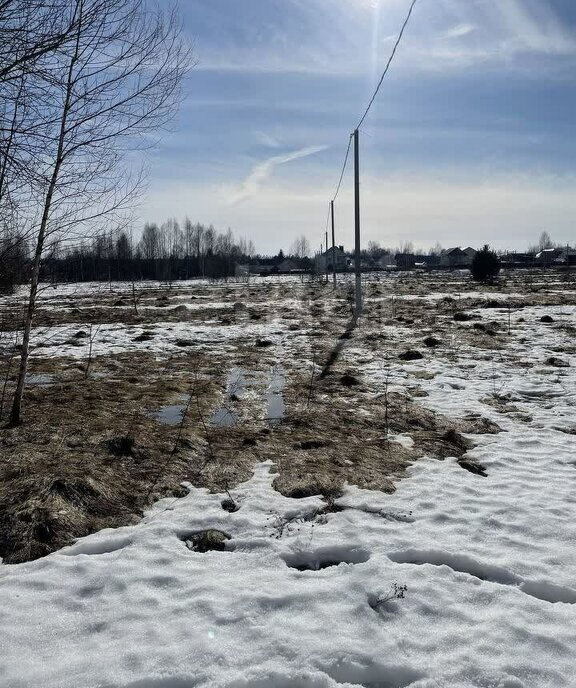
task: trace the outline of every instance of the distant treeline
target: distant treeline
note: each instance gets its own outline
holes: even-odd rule
[[[42,280],[60,282],[153,280],[170,281],[199,277],[220,278],[234,275],[237,264],[250,263],[255,257],[254,245],[243,238],[236,240],[231,230],[219,232],[212,225],[207,226],[187,220],[182,227],[173,219],[159,226],[153,223],[146,224],[140,239],[135,242],[127,231],[107,232],[98,234],[89,241],[76,246],[67,246],[57,243],[53,244],[41,264],[40,274]],[[0,290],[7,292],[16,284],[26,281],[29,276],[30,254],[27,242],[21,237],[4,237],[0,242]],[[284,258],[281,252],[278,259]]]

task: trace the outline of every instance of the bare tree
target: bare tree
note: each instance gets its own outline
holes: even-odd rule
[[[40,212],[34,223],[35,250],[32,262],[30,292],[25,320],[18,378],[10,420],[12,424],[20,424],[22,400],[28,360],[31,328],[35,310],[41,260],[50,240],[80,236],[97,217],[100,224],[107,218],[117,221],[119,214],[133,203],[142,178],[130,174],[130,151],[148,144],[147,134],[163,126],[172,116],[179,97],[181,79],[191,59],[180,38],[180,28],[174,15],[151,11],[144,0],[66,0],[65,4],[66,24],[74,27],[71,40],[45,56],[48,76],[39,77],[37,87],[43,98],[40,110],[41,125],[34,135],[43,141],[42,154],[36,161],[39,184],[36,191]]]
[[[547,231],[543,231],[539,238],[538,249],[541,251],[547,249],[553,248],[553,243],[550,236]]]
[[[309,256],[311,251],[310,244],[306,236],[305,235],[301,235],[294,241],[290,249],[290,255],[300,258],[305,258]]]
[[[47,54],[52,53],[70,41],[76,28],[68,13],[63,12],[64,7],[68,4],[66,0],[0,0],[0,82],[19,80],[23,73],[29,73]]]
[[[36,178],[36,159],[43,151],[44,139],[38,136],[43,122],[42,111],[43,104],[42,91],[46,84],[46,78],[50,79],[48,55],[62,48],[73,39],[75,28],[74,21],[64,9],[70,0],[0,0],[0,229],[5,238],[10,237],[13,241],[4,241],[4,251],[12,251],[20,243],[30,238],[30,223],[24,231],[22,218],[29,206],[31,184]]]
[[[383,251],[378,241],[369,240],[367,247],[367,253],[373,258],[375,258]]]

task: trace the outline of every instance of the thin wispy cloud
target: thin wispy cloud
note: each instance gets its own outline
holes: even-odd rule
[[[278,166],[319,153],[327,148],[327,146],[311,146],[286,154],[273,156],[255,165],[250,173],[236,190],[227,199],[227,203],[231,205],[237,204],[250,198],[259,192],[263,184],[273,173]]]
[[[390,42],[394,41],[408,4],[407,0],[356,0],[352,2],[333,3],[329,0],[309,0],[305,3],[295,0],[271,1],[257,5],[263,16],[255,18],[255,24],[237,26],[236,19],[233,28],[241,37],[227,46],[218,41],[216,50],[210,42],[199,45],[200,70],[256,74],[353,75],[364,74],[372,62],[382,63],[388,55]],[[522,67],[522,59],[526,54],[541,55],[576,55],[576,35],[561,19],[557,5],[548,0],[473,0],[463,3],[452,0],[436,0],[431,3],[421,2],[417,8],[402,47],[402,58],[396,68],[405,71],[427,71],[446,67],[466,69],[470,64],[497,61],[510,65],[509,61],[518,58],[518,67]],[[228,25],[229,17],[223,16],[221,31],[233,31]],[[378,36],[376,55],[367,37]],[[272,19],[273,13],[284,18],[281,24]],[[330,17],[330,32],[326,32],[326,18]],[[452,40],[456,46],[447,45]]]
[[[440,38],[446,40],[458,38],[461,38],[468,35],[474,31],[475,27],[471,24],[460,24],[450,29],[441,35]]]
[[[255,133],[255,137],[258,143],[264,146],[275,149],[281,148],[284,145],[283,142],[280,138],[266,132],[259,131]]]

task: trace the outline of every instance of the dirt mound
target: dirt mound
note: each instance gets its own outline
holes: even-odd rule
[[[402,352],[398,355],[398,358],[405,361],[411,361],[423,359],[424,357],[422,353],[416,350],[411,349],[406,351]]]

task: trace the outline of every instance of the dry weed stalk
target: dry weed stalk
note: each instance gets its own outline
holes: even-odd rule
[[[101,323],[95,327],[94,327],[92,323],[89,325],[88,346],[88,356],[84,375],[85,379],[88,379],[91,365],[92,361],[93,345],[96,338],[101,327]]]

